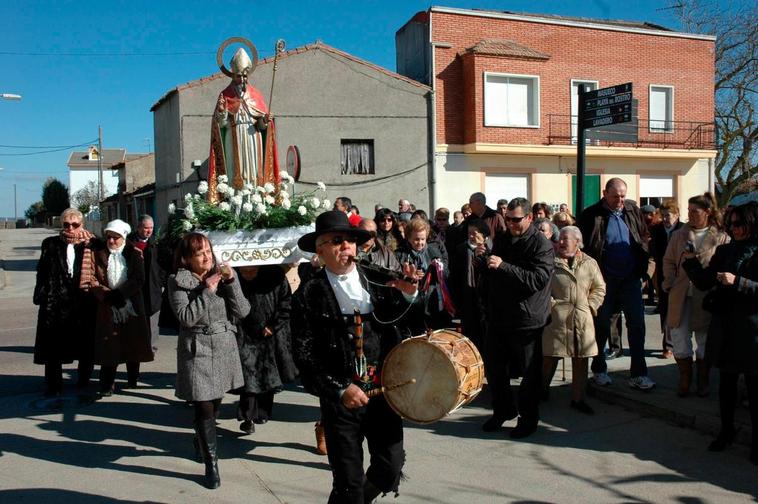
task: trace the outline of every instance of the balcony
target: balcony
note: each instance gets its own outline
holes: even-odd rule
[[[715,127],[713,123],[685,121],[653,121],[641,120],[637,122],[625,123],[587,130],[587,145],[610,147],[628,147],[697,150],[715,150]],[[577,141],[577,116],[553,114],[548,114],[548,145],[575,145]]]

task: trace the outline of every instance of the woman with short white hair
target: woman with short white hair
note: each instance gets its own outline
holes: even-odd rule
[[[588,358],[597,355],[598,350],[596,342],[593,318],[602,304],[605,296],[605,285],[599,266],[594,259],[580,250],[583,246],[582,232],[575,226],[566,226],[560,230],[555,259],[555,267],[551,284],[551,323],[543,333],[543,374],[545,387],[548,387],[559,358],[572,357],[572,377],[571,408],[585,414],[594,414],[593,410],[585,401],[585,386],[588,366]]]

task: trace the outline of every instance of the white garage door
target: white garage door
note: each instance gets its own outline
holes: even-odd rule
[[[494,209],[496,202],[500,199],[510,200],[516,197],[521,197],[528,198],[528,175],[500,174],[487,174],[485,178],[485,193],[487,201],[487,205]]]

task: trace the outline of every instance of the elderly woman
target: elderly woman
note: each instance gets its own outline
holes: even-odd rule
[[[381,208],[376,214],[374,220],[377,226],[377,241],[386,248],[394,252],[402,242],[403,238],[398,227],[396,214],[391,209],[385,208]]]
[[[85,246],[93,235],[83,228],[83,214],[75,208],[67,208],[61,215],[62,229],[59,235],[46,238],[41,245],[41,255],[37,265],[37,272],[33,298],[33,303],[39,307],[33,363],[45,365],[45,396],[52,397],[62,393],[62,364],[79,359],[77,387],[87,386],[91,375],[94,327],[94,301],[91,295],[79,289],[83,258],[87,254]]]
[[[176,397],[194,404],[196,443],[205,464],[205,482],[207,487],[213,489],[221,485],[217,461],[217,447],[215,417],[224,394],[231,389],[236,389],[245,385],[237,345],[235,320],[244,318],[250,313],[250,305],[243,293],[232,269],[226,265],[217,266],[211,244],[203,234],[193,232],[185,235],[179,243],[177,251],[177,273],[170,276],[168,284],[170,304],[180,324],[180,329],[177,347],[177,370]]]
[[[92,291],[97,301],[95,351],[95,362],[101,365],[100,376],[100,391],[103,396],[109,396],[113,394],[117,367],[121,363],[127,363],[128,385],[131,389],[137,386],[140,363],[153,361],[150,330],[146,318],[142,288],[144,283],[144,268],[142,255],[130,246],[126,246],[126,237],[132,230],[126,222],[117,219],[108,223],[105,229],[106,246],[95,252],[95,280],[93,284]]]
[[[730,237],[723,231],[720,213],[712,196],[708,193],[688,199],[688,222],[680,229],[672,234],[663,259],[663,289],[667,294],[668,301],[666,323],[670,331],[674,354],[679,370],[678,397],[686,397],[689,393],[693,370],[693,333],[697,346],[695,351],[697,372],[696,377],[697,395],[703,397],[708,395],[710,365],[707,361],[705,352],[708,329],[711,322],[711,314],[702,308],[707,291],[697,288],[690,280],[682,267],[687,252],[693,253],[703,268],[707,267],[717,247],[728,242]]]
[[[448,270],[448,262],[447,255],[443,247],[436,243],[427,241],[430,233],[430,224],[424,218],[414,218],[406,226],[406,241],[397,251],[398,262],[402,265],[409,264],[415,266],[417,278],[419,282],[419,294],[410,310],[408,319],[409,323],[408,328],[411,335],[418,335],[424,333],[428,328],[435,329],[449,327],[451,323],[452,301],[449,296],[445,282]]]
[[[237,341],[245,384],[243,389],[239,390],[240,398],[237,416],[241,421],[240,430],[249,434],[255,431],[254,424],[264,424],[270,419],[273,408],[274,395],[283,389],[283,384],[293,381],[297,373],[292,356],[290,322],[291,290],[283,269],[277,265],[245,266],[238,269],[240,285],[243,293],[251,305],[250,313],[238,323]]]
[[[585,401],[585,386],[587,374],[588,358],[597,355],[598,350],[595,338],[593,318],[602,304],[605,296],[605,284],[597,262],[592,258],[580,251],[583,245],[581,230],[574,226],[568,226],[561,229],[555,260],[555,267],[551,287],[551,322],[543,334],[543,371],[545,371],[545,383],[549,384],[556,365],[559,358],[572,357],[572,378],[571,407],[582,413],[593,414],[593,410]]]
[[[708,265],[704,267],[694,253],[686,252],[683,267],[697,289],[704,290],[715,288],[704,300],[704,306],[712,312],[712,319],[708,332],[706,356],[720,370],[719,399],[721,419],[721,431],[708,448],[712,451],[723,451],[735,438],[734,416],[737,403],[738,379],[740,374],[744,374],[748,392],[752,432],[752,446],[750,460],[758,465],[758,280],[758,203],[753,202],[733,208],[725,219],[732,242],[718,246]]]

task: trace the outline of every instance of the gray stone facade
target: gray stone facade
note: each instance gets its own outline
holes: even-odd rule
[[[372,216],[375,203],[395,209],[399,198],[408,198],[419,208],[429,209],[428,183],[430,170],[430,125],[429,118],[430,88],[321,43],[316,43],[285,52],[279,57],[271,112],[276,119],[279,165],[284,170],[288,145],[296,145],[300,152],[302,169],[296,192],[314,190],[316,181],[323,181],[328,186],[328,198],[333,201],[337,196],[349,196],[360,209],[363,216]],[[177,87],[170,91],[153,106],[155,143],[156,223],[160,225],[166,222],[168,204],[175,200],[180,207],[185,192],[194,192],[198,182],[206,177],[209,150],[211,118],[218,95],[231,81],[221,73]],[[373,175],[341,174],[341,145],[344,140],[367,140],[373,143]],[[268,102],[272,79],[273,57],[260,61],[250,80],[251,84],[259,89]]]

